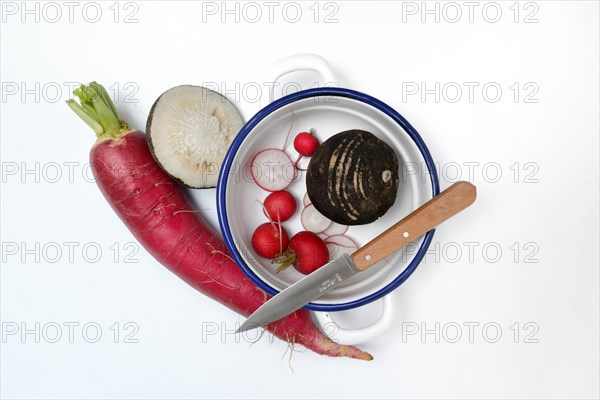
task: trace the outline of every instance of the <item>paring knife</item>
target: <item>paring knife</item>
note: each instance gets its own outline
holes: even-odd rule
[[[476,187],[468,182],[461,181],[454,184],[404,218],[359,249],[351,255],[343,254],[279,293],[256,310],[238,329],[237,333],[256,328],[277,320],[284,317],[323,295],[340,283],[359,272],[364,271],[381,260],[427,232],[461,211],[473,203],[476,197]]]

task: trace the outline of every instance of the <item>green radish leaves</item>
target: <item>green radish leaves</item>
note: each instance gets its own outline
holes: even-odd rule
[[[74,90],[73,94],[79,99],[79,103],[72,99],[67,101],[67,105],[89,126],[93,129],[98,138],[118,138],[130,130],[127,124],[123,121],[119,120],[115,105],[110,98],[105,88],[94,81],[87,85],[82,85],[78,88]]]

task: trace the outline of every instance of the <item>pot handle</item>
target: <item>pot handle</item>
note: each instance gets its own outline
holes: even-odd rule
[[[335,316],[336,312],[313,312],[315,322],[319,325],[321,330],[335,342],[346,345],[353,345],[369,341],[380,335],[390,328],[394,317],[394,304],[390,295],[387,295],[380,299],[383,308],[379,320],[368,326],[360,328],[341,328],[335,321]]]
[[[261,99],[261,108],[263,108],[274,100],[274,92],[275,82],[284,75],[295,71],[306,70],[312,70],[318,72],[322,77],[325,84],[335,83],[336,79],[329,63],[322,57],[316,54],[305,53],[307,54],[297,54],[286,57],[275,62],[268,67],[264,74],[264,78],[263,82],[268,86],[267,90],[263,92]],[[266,91],[267,96],[264,95]]]

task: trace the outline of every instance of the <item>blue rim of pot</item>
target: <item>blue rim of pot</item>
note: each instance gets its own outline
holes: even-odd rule
[[[309,89],[297,92],[278,99],[262,109],[245,124],[232,143],[226,155],[222,166],[220,170],[217,187],[217,209],[220,228],[225,242],[235,261],[249,279],[272,297],[280,292],[275,289],[258,277],[246,263],[239,251],[230,229],[226,209],[226,195],[229,172],[240,145],[250,133],[262,120],[281,107],[306,98],[325,96],[334,96],[348,98],[363,102],[381,111],[391,118],[405,130],[415,143],[424,159],[430,175],[433,196],[439,195],[439,182],[434,162],[427,147],[419,134],[405,118],[392,108],[383,102],[369,95],[353,90],[342,88],[324,88]],[[390,283],[381,289],[365,297],[345,303],[329,304],[310,302],[304,308],[315,311],[340,311],[355,308],[369,303],[378,299],[391,292],[405,281],[415,271],[425,254],[432,240],[435,230],[431,230],[425,234],[424,239],[415,256],[406,268]]]

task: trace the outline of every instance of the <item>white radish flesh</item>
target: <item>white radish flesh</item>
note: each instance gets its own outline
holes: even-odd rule
[[[308,204],[303,210],[301,214],[301,222],[305,230],[310,231],[316,233],[320,233],[327,229],[330,225],[333,222],[318,212],[312,204]]]
[[[342,247],[351,248],[358,248],[358,245],[349,237],[345,235],[332,235],[334,236],[330,236],[324,240],[326,244],[330,243],[335,244]]]
[[[257,153],[251,163],[251,170],[252,176],[258,186],[265,190],[273,192],[282,190],[291,184],[295,177],[295,169],[293,163],[287,154],[283,150],[270,148]]]
[[[328,249],[329,253],[330,260],[332,260],[338,257],[343,254],[351,254],[359,248],[357,247],[352,247],[342,246],[336,243],[325,242],[326,245]]]
[[[231,143],[243,126],[243,120],[233,103],[220,94],[204,87],[188,85],[181,85],[168,90],[159,97],[152,107],[146,124],[147,140],[154,157],[168,174],[185,185],[194,188],[209,188],[216,187],[219,168]]]
[[[348,229],[348,225],[344,225],[334,222],[331,223],[331,224],[323,233],[328,236],[338,235],[342,235],[346,233]]]
[[[308,193],[305,193],[304,197],[303,198],[303,205],[306,206],[312,203],[311,202],[311,201],[309,197],[308,198]]]

